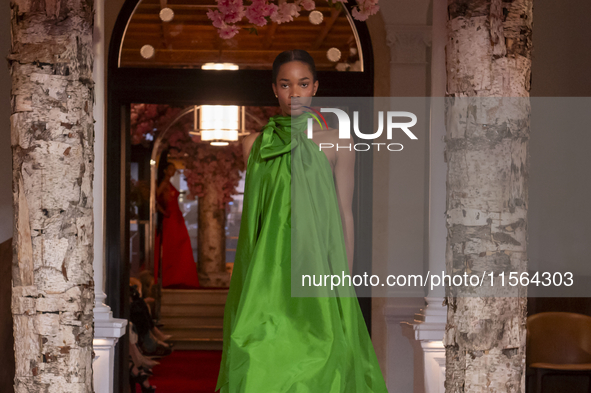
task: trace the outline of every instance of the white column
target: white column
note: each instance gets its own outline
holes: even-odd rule
[[[428,243],[429,251],[428,255],[429,271],[435,274],[440,274],[445,271],[446,229],[445,221],[446,203],[446,177],[447,167],[444,161],[445,131],[444,99],[446,88],[445,46],[447,39],[446,21],[447,15],[447,2],[443,0],[433,0],[433,22],[431,80],[431,94],[433,98],[431,104],[430,128],[429,209],[429,238]],[[427,307],[415,317],[420,324],[415,325],[415,338],[420,341],[424,352],[424,365],[425,393],[435,393],[444,392],[445,370],[445,349],[442,343],[446,323],[447,313],[446,307],[442,305],[445,294],[444,286],[431,289],[426,297]]]
[[[418,310],[425,305],[424,297],[388,297],[387,301],[387,305],[384,309],[384,317],[386,321],[387,333],[386,364],[386,382],[389,393],[401,393],[416,392],[415,385],[421,385],[423,381],[418,380],[422,374],[422,370],[416,366],[415,359],[419,359],[421,354],[420,346],[413,336],[412,325],[413,317]]]
[[[391,84],[391,97],[423,97],[428,95],[427,86],[427,79],[428,65],[427,56],[429,48],[431,45],[431,26],[427,25],[393,24],[386,25],[387,43],[390,48],[391,58],[390,66]]]
[[[104,276],[105,267],[104,252],[104,180],[105,130],[104,123],[105,77],[104,66],[105,62],[104,21],[104,0],[95,0],[95,22],[93,35],[94,59],[93,77],[95,84],[95,104],[93,111],[95,122],[95,143],[94,148],[95,162],[93,192],[94,205],[94,259],[93,263],[95,288],[94,331],[93,349],[96,356],[93,363],[94,389],[96,393],[113,393],[114,357],[114,349],[119,338],[125,334],[127,320],[113,318],[110,308],[104,304],[106,297],[104,290],[105,281]]]
[[[423,196],[425,192],[422,177],[425,153],[422,147],[413,157],[406,156],[402,166],[400,157],[389,155],[389,212],[398,212],[389,219],[388,236],[397,237],[396,241],[389,239],[389,260],[403,260],[407,262],[397,264],[398,269],[387,274],[416,274],[416,270],[410,266],[423,266],[424,252],[424,239],[408,238],[409,233],[423,232]],[[388,296],[384,310],[387,333],[386,364],[387,384],[389,393],[403,393],[420,391],[423,385],[422,348],[414,336],[413,326],[415,314],[425,306],[425,293],[422,287],[411,287],[403,288],[388,288]],[[387,32],[387,40],[391,53],[391,97],[424,97],[427,93],[427,83],[428,51],[431,44],[431,26],[419,24],[387,24],[386,28]],[[404,173],[411,165],[421,177],[420,181],[407,179]],[[399,189],[408,188],[413,190],[400,197]],[[421,198],[419,205],[415,204],[417,198]],[[407,225],[413,225],[412,231],[408,229]],[[404,266],[408,266],[409,270],[404,272]]]

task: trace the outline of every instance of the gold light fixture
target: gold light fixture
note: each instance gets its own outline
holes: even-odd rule
[[[242,106],[228,105],[203,105],[194,107],[194,129],[189,133],[192,135],[199,135],[202,141],[207,142],[214,146],[225,146],[232,142],[237,141],[239,136],[246,135],[244,128],[244,124],[245,108]]]

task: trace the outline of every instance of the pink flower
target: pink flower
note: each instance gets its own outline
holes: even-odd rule
[[[305,10],[310,11],[314,10],[315,8],[315,4],[314,0],[302,0],[298,2]],[[345,1],[346,3],[346,0]]]
[[[357,7],[355,7],[354,9],[353,7],[352,14],[353,18],[360,21],[364,21],[368,19],[369,15],[369,14],[359,11]]]
[[[374,15],[379,11],[379,7],[377,4],[378,0],[359,0],[357,5],[352,11],[352,16],[356,19],[361,21],[365,21],[370,15]]]
[[[144,114],[146,117],[153,118],[157,116],[158,112],[158,106],[154,104],[147,104],[145,108],[145,112]]]
[[[219,30],[219,34],[221,38],[225,39],[229,39],[236,35],[239,31],[238,27],[234,25],[226,25],[226,26],[220,29]]]
[[[217,0],[218,9],[224,16],[224,23],[235,23],[241,20],[244,16],[244,8],[242,0]]]
[[[279,24],[292,21],[294,17],[298,17],[299,15],[300,7],[294,3],[287,3],[287,2],[279,5],[277,10],[270,16],[271,20]]]
[[[213,21],[213,26],[219,29],[223,27],[224,23],[224,15],[217,10],[209,10],[206,14],[209,19]]]
[[[306,10],[310,11],[315,9],[315,0],[295,0],[291,3],[285,2],[277,5],[272,2],[274,0],[251,0],[251,4],[247,7],[244,6],[243,0],[216,0],[218,6],[218,10],[208,10],[207,15],[217,29],[220,36],[225,39],[231,38],[239,32],[239,28],[233,24],[241,21],[245,15],[249,22],[258,26],[265,26],[267,23],[267,18],[278,24],[289,22],[301,15],[299,13],[302,7]],[[367,20],[369,16],[375,14],[379,11],[378,0],[358,0],[357,5],[353,7],[352,14],[355,19],[362,21]],[[331,0],[335,3],[348,3],[348,0]]]
[[[209,19],[213,21],[213,26],[216,27],[221,38],[227,39],[231,38],[238,33],[239,29],[238,27],[230,24],[241,21],[245,14],[245,8],[243,4],[243,0],[217,0],[218,10],[209,10],[206,14]]]
[[[277,9],[277,5],[273,4],[268,4],[266,0],[253,0],[252,4],[246,8],[246,16],[250,22],[259,26],[263,26],[267,24],[265,17],[272,15]]]

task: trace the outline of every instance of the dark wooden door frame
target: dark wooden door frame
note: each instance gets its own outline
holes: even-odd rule
[[[129,319],[129,184],[130,150],[129,115],[131,103],[143,103],[181,105],[217,104],[250,105],[276,105],[277,101],[271,88],[272,72],[268,70],[219,71],[195,69],[119,68],[119,54],[127,23],[140,0],[126,0],[119,14],[111,37],[108,60],[106,167],[106,230],[105,243],[107,304],[111,307],[114,317]],[[372,97],[374,84],[373,55],[370,35],[365,23],[354,20],[363,53],[363,72],[318,71],[319,85],[318,96],[333,97]],[[356,166],[357,183],[354,198],[354,214],[357,225],[355,245],[371,245],[372,187],[372,154],[360,154]],[[117,346],[116,358],[115,391],[124,392],[127,382],[128,339],[122,339]],[[368,327],[371,332],[371,298],[359,298],[360,304]],[[355,248],[355,255],[371,261],[371,247],[364,249]],[[355,2],[345,4],[350,11]]]

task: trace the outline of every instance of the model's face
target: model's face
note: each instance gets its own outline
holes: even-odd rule
[[[169,165],[166,170],[166,172],[165,172],[167,176],[172,177],[175,175],[176,171],[176,167],[173,165]]]
[[[299,61],[292,61],[282,65],[279,70],[273,89],[278,99],[283,116],[296,116],[304,112],[303,106],[310,106],[312,98],[311,97],[315,95],[318,88],[318,81],[313,81],[313,76],[309,67],[306,63]]]

